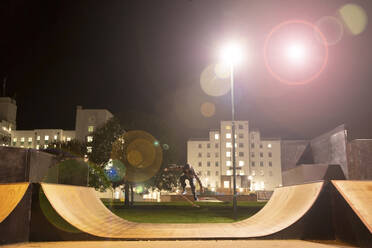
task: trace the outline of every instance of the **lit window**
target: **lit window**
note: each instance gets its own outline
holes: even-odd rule
[[[268,148],[272,148],[272,144],[269,143],[267,146]]]
[[[224,188],[229,188],[230,186],[230,182],[228,181],[224,181]]]
[[[57,140],[58,136],[56,135],[54,135],[54,140]]]
[[[226,171],[226,175],[231,176],[232,175],[232,171],[228,170]]]
[[[39,136],[37,136],[37,141],[40,141],[41,137]]]
[[[17,138],[13,138],[13,142],[17,142]]]
[[[272,161],[269,161],[269,166],[272,167]]]
[[[231,142],[227,142],[226,144],[226,148],[231,148],[232,146]]]
[[[201,167],[202,166],[202,162],[198,162],[198,166]]]
[[[244,171],[240,171],[240,173],[239,173],[241,176],[244,175]]]
[[[217,132],[214,136],[216,141],[217,140],[219,139],[219,134]]]
[[[28,140],[28,142],[32,142],[32,137],[29,137]]]
[[[252,176],[255,176],[256,174],[255,170],[252,170]]]
[[[231,126],[229,125],[227,125],[226,128],[227,130],[231,130]]]
[[[67,137],[66,140],[67,142],[71,141],[71,137]]]
[[[231,138],[231,133],[226,133],[226,138],[229,139]]]
[[[47,140],[45,141],[49,140],[49,136],[47,135],[46,134],[44,140]]]
[[[21,137],[20,141],[23,142],[25,141],[25,138],[23,137]]]
[[[210,148],[210,143],[207,143],[207,148]]]
[[[44,146],[44,149],[47,149],[48,147],[48,145],[46,143]]]
[[[202,153],[198,153],[198,157],[202,157]]]
[[[245,162],[243,161],[239,161],[239,166],[244,166],[245,164]]]
[[[92,142],[93,140],[93,136],[87,136],[87,142]]]
[[[88,132],[91,132],[89,133],[94,132],[94,126],[88,126]]]
[[[215,145],[215,148],[218,148],[219,146],[219,144],[217,142]]]
[[[226,161],[226,166],[231,166],[231,161],[227,160],[229,161]]]
[[[40,149],[40,145],[36,145],[36,149],[39,150]]]
[[[87,153],[92,153],[92,147],[91,146],[87,146]]]
[[[216,168],[217,167],[219,166],[219,162],[217,160],[215,163]]]
[[[231,152],[227,151],[226,153],[226,157],[231,157]]]
[[[202,144],[198,144],[198,148],[202,148]]]
[[[210,167],[210,161],[207,161],[207,167]]]

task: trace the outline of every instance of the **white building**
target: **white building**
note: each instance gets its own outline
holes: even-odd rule
[[[250,131],[248,121],[235,121],[235,131],[236,163],[237,187],[240,192],[251,190],[272,190],[282,184],[281,168],[280,139],[261,139],[259,131]],[[233,179],[232,178],[233,171],[232,164],[232,121],[222,121],[220,124],[220,130],[210,130],[208,139],[190,139],[187,143],[187,162],[192,165],[199,175],[204,185],[212,190],[225,191],[231,191]]]
[[[7,97],[0,97],[0,145],[5,146],[6,146],[10,145],[11,137],[11,131],[15,129],[16,129],[16,115],[17,107],[16,102],[14,99]]]

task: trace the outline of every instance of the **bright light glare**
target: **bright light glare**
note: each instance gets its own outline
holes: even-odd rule
[[[287,49],[287,55],[290,60],[297,63],[298,62],[303,61],[306,56],[306,54],[304,46],[300,44],[296,43],[295,44],[291,44]]]
[[[234,65],[242,61],[243,57],[243,52],[241,47],[236,43],[231,43],[229,44],[221,50],[221,58],[224,63],[226,63]]]

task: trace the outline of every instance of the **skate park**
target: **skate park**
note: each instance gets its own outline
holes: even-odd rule
[[[27,242],[68,241],[137,241],[154,240],[158,241],[187,240],[287,240],[312,240],[331,241],[337,240],[360,247],[370,247],[372,235],[372,215],[370,206],[372,202],[372,181],[360,180],[345,180],[341,166],[335,166],[333,160],[344,156],[346,162],[350,156],[337,150],[340,147],[349,147],[354,142],[348,142],[345,138],[335,139],[337,133],[344,133],[344,127],[341,126],[308,142],[312,147],[311,152],[302,144],[296,147],[304,152],[290,159],[301,161],[288,170],[287,176],[295,172],[294,182],[287,180],[287,185],[277,188],[267,204],[256,214],[248,219],[232,223],[166,224],[136,223],[118,217],[108,210],[94,192],[94,188],[43,182],[34,171],[26,181],[24,171],[17,176],[13,169],[13,176],[3,177],[0,189],[1,198],[0,221],[1,244],[7,244]],[[51,222],[42,206],[46,200],[54,215],[58,215],[63,223],[56,226]],[[28,168],[32,171],[38,160],[54,159],[48,154],[44,159],[35,154],[27,156],[35,159]],[[320,145],[325,147],[334,154],[326,154],[322,159],[316,154],[317,150],[324,151]],[[288,160],[293,152],[293,142],[291,141],[292,150],[283,158]],[[313,161],[316,157],[316,163],[306,164],[304,157]],[[13,148],[13,154],[20,158],[20,152]],[[346,163],[344,168],[352,167]],[[16,181],[3,183],[7,180]]]

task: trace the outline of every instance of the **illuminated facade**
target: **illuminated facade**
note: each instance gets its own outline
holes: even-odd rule
[[[16,129],[16,117],[17,107],[16,102],[14,99],[7,97],[0,97],[0,145],[3,146],[8,146],[12,143],[10,143],[11,139],[11,134],[12,130]]]
[[[240,192],[251,190],[272,190],[282,184],[280,139],[261,139],[259,131],[249,129],[248,121],[235,121],[236,147],[236,163],[237,187]],[[231,121],[222,121],[220,124],[220,130],[210,130],[208,139],[190,139],[187,143],[187,161],[192,165],[199,175],[204,185],[212,190],[223,191],[231,191],[232,187],[232,138]]]

